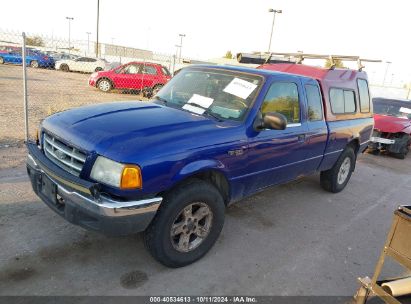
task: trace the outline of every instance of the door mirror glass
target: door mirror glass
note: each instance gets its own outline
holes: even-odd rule
[[[269,112],[263,115],[262,124],[261,128],[263,129],[282,130],[286,129],[287,123],[287,118],[282,114],[274,112]]]

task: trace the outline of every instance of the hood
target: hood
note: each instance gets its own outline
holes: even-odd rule
[[[397,118],[399,117],[385,115],[375,114],[374,117],[375,124],[374,128],[382,132],[395,133],[400,132],[407,128],[411,126],[411,122],[409,119],[403,118]]]
[[[117,161],[133,163],[137,154],[140,158],[144,155],[150,158],[160,154],[176,152],[180,147],[186,150],[193,146],[206,145],[207,139],[209,142],[213,132],[221,131],[224,127],[224,122],[220,123],[209,118],[154,103],[142,102],[124,102],[108,103],[82,107],[54,114],[43,121],[43,128],[68,143],[84,151],[97,153]]]

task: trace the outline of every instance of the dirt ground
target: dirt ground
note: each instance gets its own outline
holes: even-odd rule
[[[72,72],[68,73],[53,70],[28,68],[27,72],[28,80],[29,122],[29,127],[30,135],[34,136],[39,123],[43,119],[52,113],[66,109],[89,104],[121,100],[134,100],[141,99],[142,96],[126,92],[113,91],[109,93],[104,93],[88,85],[89,74],[76,73]],[[24,112],[22,70],[22,66],[6,65],[0,65],[0,94],[1,98],[0,103],[0,147],[7,145],[12,146],[22,142],[24,138]]]
[[[24,148],[0,149],[1,158],[11,162],[9,167],[0,169],[0,295],[227,295],[279,295],[352,296],[358,286],[357,277],[372,274],[390,226],[393,210],[400,204],[410,203],[411,191],[411,157],[401,160],[382,155],[363,154],[359,158],[357,167],[346,189],[339,194],[331,194],[322,190],[317,176],[308,177],[298,181],[269,189],[229,207],[226,213],[225,226],[217,243],[203,259],[189,266],[179,269],[169,269],[155,262],[144,248],[140,235],[116,238],[109,238],[70,224],[52,211],[34,195],[19,156],[25,156]],[[405,271],[389,262],[385,268],[385,275],[402,275]]]

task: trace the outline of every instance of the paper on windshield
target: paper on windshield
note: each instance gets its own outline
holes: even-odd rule
[[[399,110],[400,112],[408,114],[411,114],[411,109],[409,108],[401,107]]]
[[[210,107],[214,100],[214,99],[197,94],[193,94],[193,95],[188,101],[182,108],[189,111],[193,112],[197,114],[202,114]]]
[[[257,85],[247,81],[238,78],[234,78],[225,88],[223,91],[230,94],[234,95],[243,99],[247,99],[250,94],[254,91],[257,86]]]

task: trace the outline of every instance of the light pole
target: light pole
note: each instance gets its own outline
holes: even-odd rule
[[[392,62],[388,61],[386,61],[387,67],[386,65],[386,69],[384,75],[382,86],[386,85],[385,84],[386,78],[388,72],[389,66]]]
[[[86,32],[87,36],[87,52],[89,56],[90,50],[89,45],[90,47],[89,43],[91,32]]]
[[[175,45],[176,49],[176,56],[175,54],[176,58],[180,58],[178,57],[180,52],[179,50],[181,49],[181,45],[176,45],[178,44]]]
[[[95,49],[96,57],[99,57],[99,6],[100,0],[97,0],[97,20],[96,37],[96,44]]]
[[[182,53],[182,46],[183,38],[187,36],[184,34],[179,34],[180,38],[180,43],[179,48],[180,46],[179,58],[179,62],[181,61]]]
[[[68,19],[69,28],[68,43],[68,47],[69,53],[70,55],[71,45],[71,41],[70,43],[71,37],[71,21],[75,19],[72,17],[66,17],[67,21]]]
[[[268,12],[273,13],[273,20],[272,24],[270,37],[269,42],[268,51],[269,53],[271,49],[271,45],[273,32],[275,21],[275,19],[276,13],[281,14],[282,12],[282,10],[277,10],[270,8],[268,11]]]

